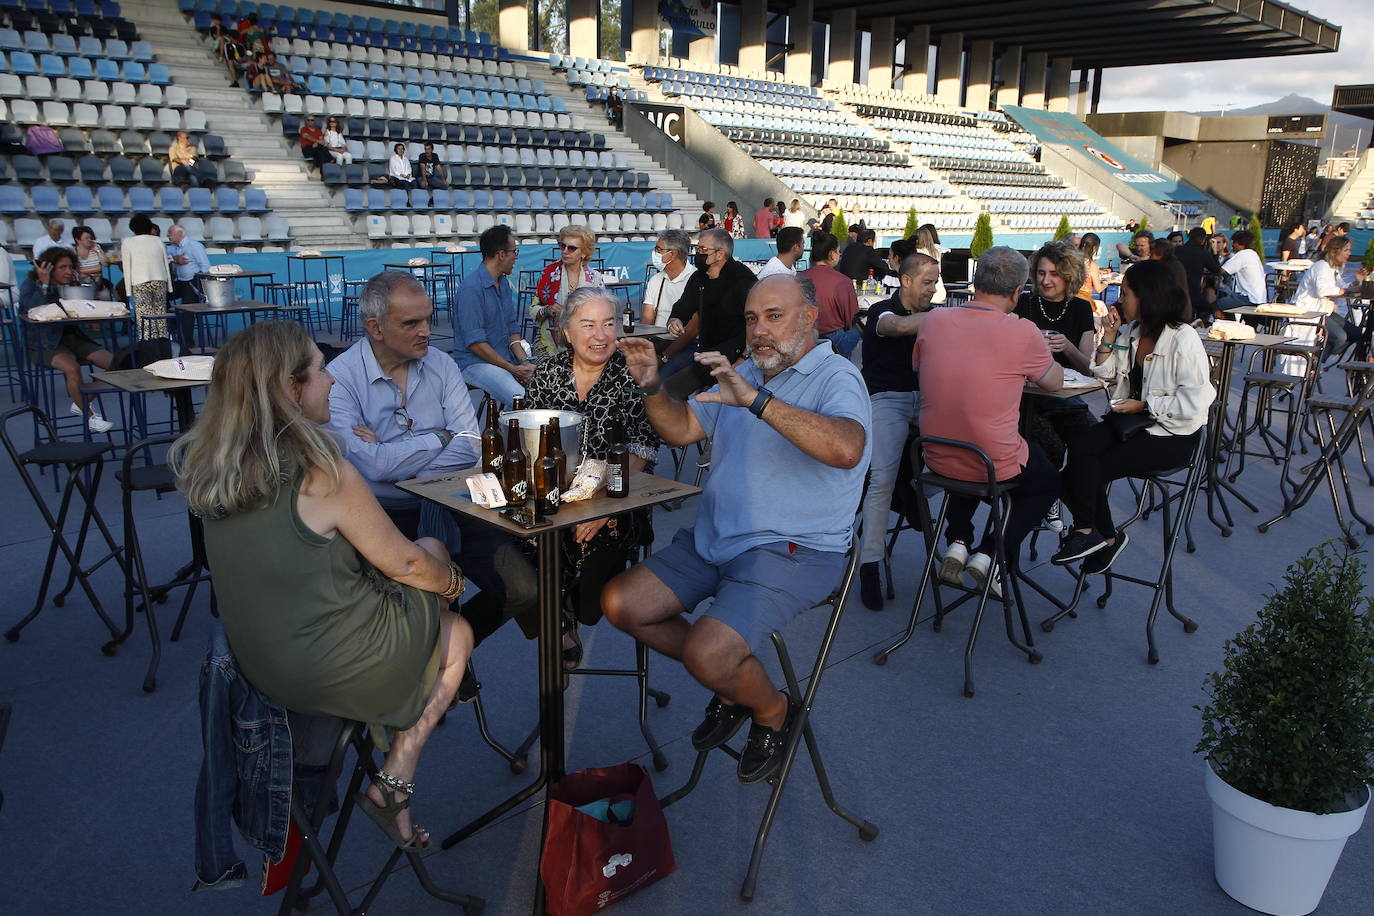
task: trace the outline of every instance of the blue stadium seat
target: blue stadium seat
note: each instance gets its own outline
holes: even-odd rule
[[[76,215],[87,215],[95,212],[95,208],[91,189],[81,186],[72,186],[67,189],[66,196],[67,210]]]
[[[95,70],[90,59],[85,57],[77,56],[68,59],[68,71],[71,78],[82,80],[90,80],[95,78]]]
[[[186,207],[184,195],[180,188],[164,187],[159,190],[157,197],[158,207],[165,213],[174,214],[185,213]]]
[[[390,204],[388,195],[386,189],[376,188],[367,188],[367,209],[371,211],[385,211],[390,209]]]
[[[121,61],[130,59],[130,55],[128,47],[126,43],[119,39],[106,39],[104,53],[106,57],[114,60]]]
[[[362,189],[349,187],[344,189],[344,201],[346,210],[352,212],[359,212],[368,209],[365,205],[364,197]]]
[[[27,197],[22,187],[14,185],[0,185],[0,213],[23,216],[31,211]]]
[[[97,206],[102,211],[108,213],[122,213],[127,211],[123,191],[117,187],[105,185],[97,188],[96,195]]]
[[[98,79],[107,82],[117,82],[121,80],[119,65],[116,61],[104,58],[96,60],[96,74]]]
[[[131,56],[134,60],[146,63],[152,63],[155,59],[150,42],[145,41],[134,41],[130,49]]]
[[[254,214],[265,213],[270,211],[265,193],[262,189],[249,187],[244,189],[244,212]]]
[[[187,207],[190,213],[209,215],[215,211],[212,195],[210,189],[199,187],[187,190]]]
[[[409,208],[415,210],[428,210],[432,208],[431,197],[430,190],[417,188],[410,191],[409,198]]]
[[[37,62],[33,54],[25,51],[14,51],[9,56],[9,71],[17,75],[35,75],[39,72]]]
[[[222,214],[235,214],[242,211],[239,192],[236,188],[224,187],[215,188],[216,210]]]
[[[140,212],[149,212],[157,209],[153,192],[150,188],[139,186],[134,186],[129,189],[129,207],[131,211]]]
[[[7,51],[24,51],[24,42],[22,37],[17,30],[9,28],[0,29],[0,50]]]
[[[409,201],[405,189],[393,188],[389,190],[389,209],[396,210],[405,210],[409,208]]]
[[[143,64],[135,61],[125,61],[123,68],[123,79],[128,82],[138,84],[148,82],[149,78],[146,70]]]

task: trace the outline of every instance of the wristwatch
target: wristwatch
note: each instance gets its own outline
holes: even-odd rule
[[[756,417],[762,418],[763,411],[766,406],[773,398],[773,394],[765,387],[759,387],[757,396],[748,409]]]

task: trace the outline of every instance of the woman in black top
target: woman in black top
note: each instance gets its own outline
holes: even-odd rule
[[[698,220],[699,227],[699,231],[704,231],[716,227],[715,204],[710,201],[706,201],[703,206],[703,211]]]
[[[569,410],[583,415],[581,453],[586,457],[604,459],[610,447],[613,427],[619,422],[629,451],[632,471],[645,470],[656,460],[661,443],[648,419],[639,390],[615,344],[620,319],[617,299],[600,287],[582,287],[570,294],[558,318],[569,347],[540,360],[526,389],[526,406],[532,409]],[[600,595],[606,583],[625,568],[636,552],[652,540],[652,525],[647,513],[630,512],[577,525],[564,535],[565,576],[564,667],[577,668],[583,654],[577,624],[594,625],[602,618]]]

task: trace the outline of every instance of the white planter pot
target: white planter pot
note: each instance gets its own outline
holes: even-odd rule
[[[1364,804],[1356,810],[1321,815],[1271,805],[1235,789],[1217,775],[1209,759],[1206,764],[1205,786],[1212,803],[1215,878],[1223,890],[1240,903],[1271,916],[1305,916],[1317,907],[1346,842],[1361,826],[1369,803],[1369,788],[1364,789]]]

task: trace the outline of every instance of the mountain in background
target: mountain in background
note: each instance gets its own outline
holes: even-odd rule
[[[1321,142],[1322,149],[1328,151],[1332,149],[1332,137],[1334,131],[1336,152],[1342,152],[1355,146],[1358,134],[1360,149],[1368,147],[1374,126],[1370,120],[1331,111],[1329,104],[1296,94],[1290,94],[1278,100],[1245,108],[1233,108],[1225,111],[1226,116],[1245,115],[1327,114],[1327,135]],[[1190,112],[1202,116],[1216,116],[1224,113],[1219,110]]]

